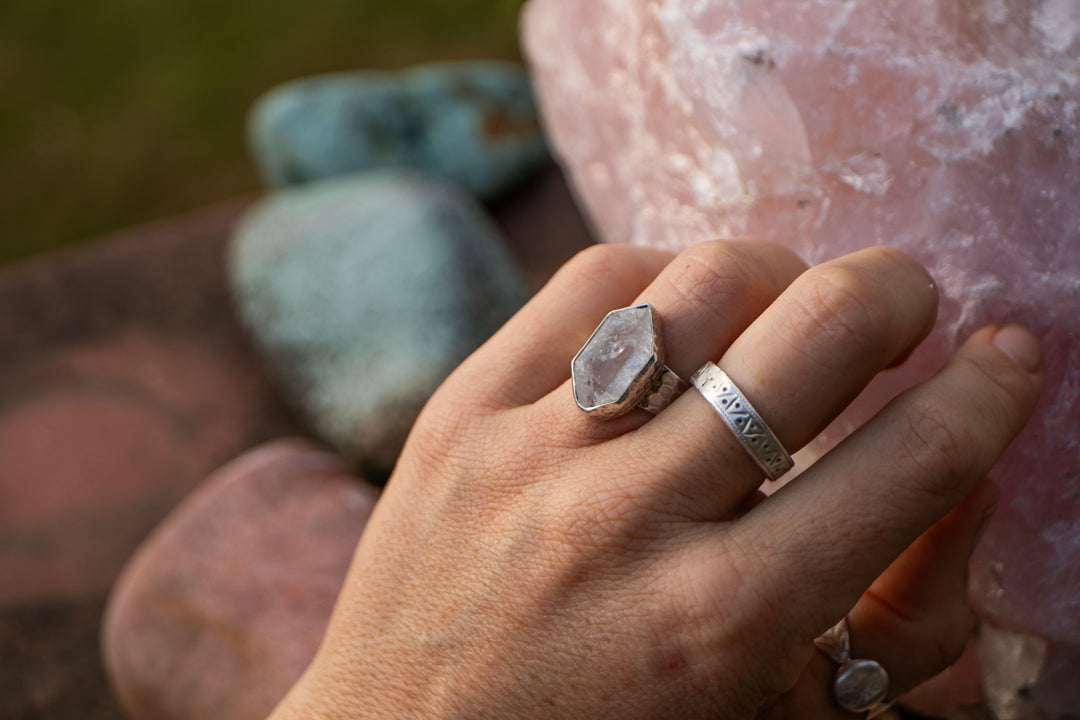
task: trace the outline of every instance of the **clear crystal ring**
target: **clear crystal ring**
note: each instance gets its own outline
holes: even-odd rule
[[[583,412],[602,419],[611,418],[626,414],[637,406],[655,414],[665,408],[688,388],[687,383],[663,364],[663,342],[659,315],[648,303],[609,312],[572,361],[571,375],[575,402]]]
[[[850,633],[846,615],[842,620],[816,639],[816,646],[838,665],[832,687],[832,694],[838,705],[848,712],[857,713],[865,712],[867,718],[873,718],[881,714],[892,705],[885,700],[889,690],[889,675],[880,664],[872,660],[852,658],[850,648]]]
[[[708,362],[691,377],[691,382],[715,409],[747,451],[770,480],[776,480],[793,467],[794,461],[748,400],[725,372],[712,362]]]

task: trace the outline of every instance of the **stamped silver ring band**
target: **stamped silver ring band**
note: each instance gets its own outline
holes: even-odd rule
[[[572,361],[571,374],[575,402],[583,412],[602,419],[617,417],[640,407],[654,414],[659,413],[690,386],[663,363],[663,341],[659,316],[651,305],[642,304],[609,312]]]
[[[768,479],[775,481],[793,467],[794,463],[791,457],[751,404],[725,372],[712,362],[708,362],[691,377],[691,382],[714,408],[729,427],[739,441],[763,471]]]
[[[858,713],[865,712],[867,720],[878,716],[890,708],[893,703],[885,701],[889,691],[889,675],[880,664],[872,660],[852,658],[850,647],[850,633],[846,615],[842,620],[815,640],[816,646],[838,665],[832,684],[832,694],[838,705],[847,712]]]

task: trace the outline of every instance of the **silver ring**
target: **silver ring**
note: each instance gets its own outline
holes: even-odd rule
[[[625,414],[639,406],[653,414],[660,412],[688,388],[688,384],[663,364],[663,341],[659,316],[649,303],[610,311],[572,360],[571,375],[575,402],[583,412],[605,420]]]
[[[720,415],[739,441],[763,471],[769,480],[775,481],[793,467],[794,461],[748,400],[725,372],[712,362],[708,362],[691,377],[691,382]]]
[[[885,700],[889,690],[889,675],[880,664],[872,660],[852,658],[850,648],[850,632],[846,615],[842,620],[815,640],[816,646],[838,665],[832,684],[832,694],[838,705],[847,712],[858,713],[865,712],[867,719],[876,717],[890,708],[892,703]]]

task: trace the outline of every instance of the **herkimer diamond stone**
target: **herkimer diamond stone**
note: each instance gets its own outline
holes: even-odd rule
[[[583,411],[605,417],[621,414],[640,401],[649,388],[658,366],[659,344],[658,320],[651,306],[641,305],[613,311],[606,316],[572,362],[572,376],[575,401]]]

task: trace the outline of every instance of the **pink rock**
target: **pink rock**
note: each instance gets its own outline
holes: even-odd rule
[[[107,608],[104,635],[106,661],[116,694],[133,718],[152,720],[224,718],[239,720],[264,718],[298,678],[315,654],[354,550],[376,500],[377,490],[347,475],[334,457],[301,441],[277,441],[250,452],[219,470],[160,526],[126,567]]]
[[[938,329],[906,366],[882,378],[809,452],[820,453],[897,391],[928,375],[969,332],[986,322],[1020,322],[1038,332],[1045,348],[1048,386],[1036,416],[993,473],[1002,488],[1001,506],[973,564],[973,597],[981,614],[1001,627],[1075,646],[1080,643],[1080,396],[1080,6],[1075,0],[986,0],[968,3],[940,0],[787,3],[774,0],[593,0],[530,0],[522,27],[549,134],[604,239],[681,248],[717,236],[753,235],[787,244],[813,263],[873,244],[891,244],[918,258],[935,274],[943,296]]]

